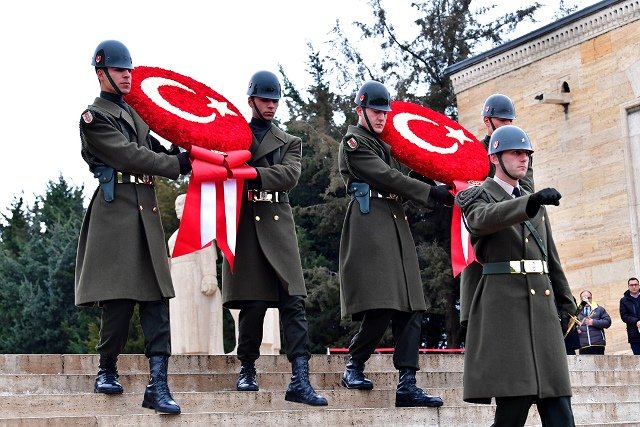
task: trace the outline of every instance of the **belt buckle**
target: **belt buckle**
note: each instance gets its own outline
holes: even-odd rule
[[[388,198],[394,200],[399,200],[399,196],[397,194],[389,193]]]
[[[513,274],[517,274],[521,273],[526,274],[523,270],[521,261],[509,261],[510,273]]]
[[[542,261],[538,260],[522,260],[524,272],[529,273],[540,273],[540,274],[544,272],[543,263]]]
[[[251,201],[257,202],[264,201],[272,202],[273,200],[273,195],[271,192],[264,190],[250,190],[248,199]]]

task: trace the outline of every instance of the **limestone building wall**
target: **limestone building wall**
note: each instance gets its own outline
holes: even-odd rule
[[[485,130],[480,116],[485,98],[494,93],[505,93],[515,102],[517,117],[514,122],[529,134],[534,148],[533,163],[536,189],[555,186],[562,194],[561,206],[548,208],[556,243],[569,281],[576,299],[582,289],[591,289],[594,299],[610,313],[613,322],[607,333],[607,354],[630,353],[625,327],[619,316],[619,302],[630,276],[640,276],[640,246],[638,240],[638,200],[640,196],[640,25],[640,1],[604,1],[605,6],[583,16],[534,35],[516,40],[503,49],[476,60],[450,74],[457,97],[460,124],[482,139]]]

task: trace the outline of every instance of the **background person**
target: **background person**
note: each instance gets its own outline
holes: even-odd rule
[[[580,342],[580,347],[579,354],[604,354],[606,345],[605,330],[611,326],[611,318],[604,308],[592,300],[592,293],[588,290],[583,290],[580,294],[581,305],[582,309],[577,317],[579,322],[578,331]]]
[[[619,310],[622,321],[625,322],[626,326],[629,344],[634,355],[640,355],[640,287],[638,279],[634,277],[628,278],[628,289],[624,294],[620,301],[620,306]]]

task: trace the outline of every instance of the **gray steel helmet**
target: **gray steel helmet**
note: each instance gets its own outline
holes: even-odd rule
[[[357,94],[355,100],[356,105],[363,107],[370,108],[382,111],[391,111],[390,103],[391,99],[389,92],[385,86],[381,83],[373,80],[369,80],[362,85]]]
[[[256,96],[262,98],[277,100],[281,98],[281,88],[280,83],[277,77],[274,73],[267,71],[258,71],[251,77],[247,91],[247,95],[252,96]]]
[[[482,116],[487,117],[493,117],[512,120],[516,118],[515,109],[513,102],[508,96],[499,93],[489,96],[485,101],[482,112]]]
[[[509,150],[526,150],[531,154],[534,152],[527,134],[520,128],[514,125],[505,125],[495,130],[491,135],[488,150],[488,154],[495,154]]]
[[[133,69],[131,56],[126,46],[121,42],[114,40],[107,40],[100,43],[97,47],[93,56],[91,65],[100,68],[110,67],[114,68]]]

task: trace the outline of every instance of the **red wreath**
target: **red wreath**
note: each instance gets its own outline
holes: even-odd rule
[[[391,110],[388,115],[386,125],[381,135],[381,139],[390,144],[392,155],[406,165],[425,176],[440,182],[452,184],[456,181],[483,180],[489,172],[489,164],[485,147],[477,138],[458,123],[444,115],[422,106],[410,102],[392,101]]]
[[[137,111],[154,132],[171,142],[188,150],[192,145],[225,152],[248,149],[252,140],[251,131],[245,119],[235,106],[225,98],[209,87],[191,78],[172,71],[156,67],[138,66],[133,71],[133,80],[130,93],[125,96],[125,100]]]

